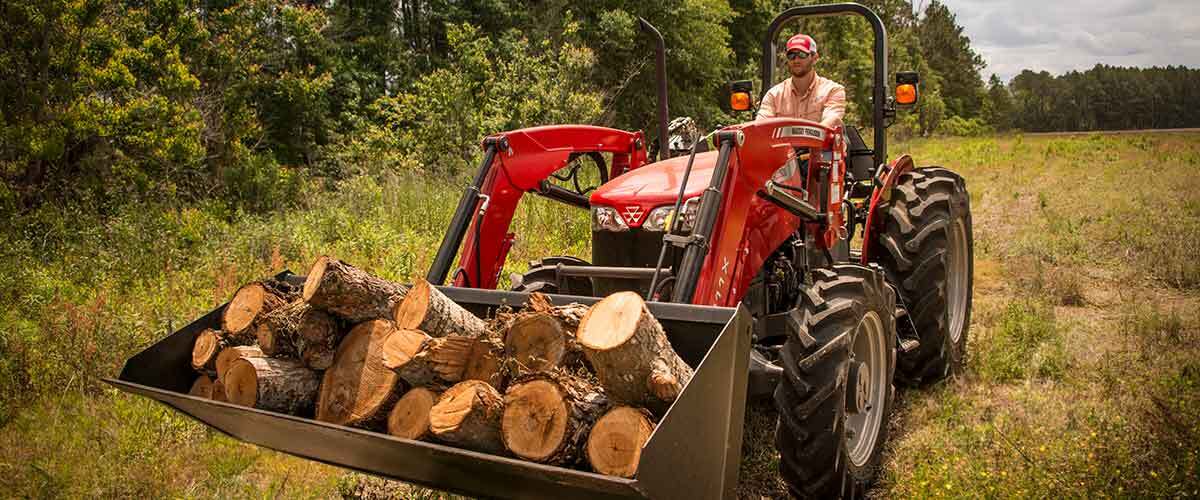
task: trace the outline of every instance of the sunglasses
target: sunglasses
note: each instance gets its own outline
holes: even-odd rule
[[[786,54],[787,59],[790,60],[801,59],[805,59],[809,58],[810,54],[802,51],[791,51]]]

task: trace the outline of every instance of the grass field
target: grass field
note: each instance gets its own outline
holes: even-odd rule
[[[880,485],[872,494],[881,497],[1196,497],[1200,489],[1200,133],[923,140],[892,146],[892,154],[910,150],[920,164],[940,164],[960,171],[968,181],[974,217],[975,289],[967,371],[963,376],[931,387],[901,390]],[[246,215],[214,203],[183,207],[136,205],[120,208],[102,223],[93,215],[52,207],[26,217],[4,233],[0,254],[0,497],[382,497],[435,498],[444,496],[235,442],[149,400],[123,395],[98,383],[98,377],[115,375],[125,358],[228,298],[239,283],[287,268],[302,272],[317,255],[328,252],[396,281],[420,276],[428,266],[462,187],[414,179],[362,179],[342,184],[336,192],[313,191],[299,209],[268,215]],[[522,207],[514,227],[521,237],[509,258],[510,271],[520,271],[529,259],[552,253],[589,254],[587,217],[540,200]],[[748,413],[740,495],[751,498],[780,496],[772,444],[774,414],[769,403],[756,402]]]

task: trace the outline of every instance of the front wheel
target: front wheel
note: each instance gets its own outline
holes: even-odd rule
[[[814,270],[814,283],[802,293],[799,306],[805,323],[797,334],[789,337],[781,351],[784,379],[776,388],[775,399],[779,414],[775,444],[781,455],[780,471],[792,495],[801,498],[851,498],[861,495],[874,480],[879,469],[894,392],[892,381],[895,369],[895,292],[886,284],[882,270],[849,264]]]

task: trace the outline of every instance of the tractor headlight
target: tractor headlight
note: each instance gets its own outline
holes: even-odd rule
[[[654,208],[648,215],[647,219],[642,228],[649,231],[664,231],[671,225],[674,218],[674,206],[671,205]],[[690,232],[694,229],[696,221],[699,201],[698,197],[688,199],[684,202],[681,208],[682,218],[678,229],[682,232]]]
[[[591,210],[592,230],[597,231],[601,230],[617,232],[629,231],[629,227],[616,210],[610,207],[600,206],[593,206]]]

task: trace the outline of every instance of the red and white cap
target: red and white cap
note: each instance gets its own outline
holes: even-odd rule
[[[796,50],[802,51],[810,55],[817,53],[817,45],[813,38],[804,34],[797,34],[790,38],[786,44],[787,52],[790,52]]]

